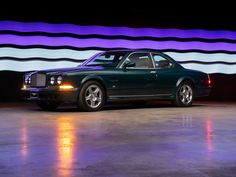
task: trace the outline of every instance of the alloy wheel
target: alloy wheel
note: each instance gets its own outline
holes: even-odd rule
[[[193,91],[191,87],[189,85],[185,84],[180,88],[179,93],[180,101],[184,104],[188,104],[192,101],[193,97]]]
[[[90,85],[86,90],[85,95],[85,99],[88,106],[92,108],[96,108],[99,107],[100,103],[101,105],[102,99],[102,92],[99,86],[95,85]]]

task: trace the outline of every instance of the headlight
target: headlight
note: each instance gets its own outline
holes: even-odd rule
[[[30,76],[26,76],[24,80],[24,82],[26,85],[31,83],[31,77]]]
[[[27,84],[28,84],[28,77],[25,77],[24,83]]]
[[[57,79],[57,83],[59,86],[62,82],[62,76],[59,76]]]
[[[53,85],[54,85],[55,81],[55,77],[51,77],[50,80],[50,84]]]

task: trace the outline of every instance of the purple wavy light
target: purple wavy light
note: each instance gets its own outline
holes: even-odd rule
[[[157,49],[163,50],[164,49],[190,50],[195,49],[207,51],[223,50],[228,51],[236,51],[236,44],[221,42],[210,43],[200,42],[186,42],[168,41],[164,41],[160,42],[147,40],[137,41],[133,41],[121,39],[99,39],[95,38],[85,39],[78,39],[67,37],[56,37],[34,36],[19,36],[13,35],[5,34],[0,36],[0,44],[12,44],[24,46],[31,45],[55,46],[69,46],[81,48],[88,47],[114,48],[121,48],[140,49],[144,48]]]
[[[26,22],[4,21],[0,21],[0,30],[10,30],[22,32],[36,32],[59,33],[69,33],[83,35],[96,34],[109,36],[120,35],[136,37],[143,37],[147,36],[161,38],[169,37],[186,38],[194,38],[215,39],[227,39],[236,40],[236,32],[223,30],[214,31],[197,29],[193,30],[169,29],[142,28],[115,27],[95,26],[82,26],[70,24],[51,24],[40,22]]]
[[[186,42],[168,41],[164,41],[160,42],[147,40],[135,41],[120,39],[113,40],[111,39],[99,39],[95,38],[83,39],[78,39],[67,37],[58,37],[32,36],[22,36],[3,34],[5,35],[0,35],[0,44],[13,44],[23,46],[33,45],[54,46],[69,46],[81,48],[89,47],[112,48],[121,48],[140,49],[144,48],[157,49],[163,50],[166,49],[189,50],[195,49],[199,50],[210,51],[222,50],[227,51],[236,51],[236,44],[221,42],[210,43],[202,42]]]

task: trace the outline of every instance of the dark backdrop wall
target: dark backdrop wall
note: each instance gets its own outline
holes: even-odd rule
[[[8,14],[9,7],[1,6],[0,22],[10,21],[9,25],[0,25],[0,36],[1,40],[0,49],[0,84],[0,101],[16,101],[20,100],[20,89],[22,85],[22,77],[25,71],[37,68],[42,68],[46,66],[55,67],[55,63],[47,64],[48,59],[56,59],[56,63],[65,62],[72,65],[71,59],[79,63],[81,59],[84,59],[94,52],[99,51],[108,50],[109,48],[98,43],[94,46],[77,46],[69,45],[56,47],[49,44],[42,43],[38,44],[36,37],[40,36],[53,38],[68,37],[78,40],[100,38],[98,39],[115,40],[120,39],[132,41],[131,47],[140,40],[148,40],[152,42],[167,42],[174,41],[181,42],[181,48],[176,47],[173,43],[168,47],[160,49],[165,52],[168,52],[178,59],[183,64],[200,67],[199,69],[210,73],[213,83],[213,89],[211,95],[203,100],[211,100],[236,101],[236,77],[235,72],[236,52],[235,48],[236,42],[233,35],[236,28],[234,24],[236,17],[229,13],[208,12],[206,9],[202,9],[200,14],[197,9],[186,9],[158,8],[155,6],[149,6],[141,4],[132,5],[127,7],[122,4],[113,4],[109,6],[79,6],[75,4],[64,4],[58,8],[56,6],[45,9],[44,4],[36,4],[30,8],[25,8]],[[26,22],[45,22],[48,24],[73,24],[76,26],[87,26],[96,25],[110,27],[114,33],[114,26],[119,27],[129,27],[134,29],[147,28],[157,29],[161,30],[166,29],[176,29],[190,31],[194,29],[199,29],[210,32],[206,35],[201,36],[201,31],[195,34],[191,37],[167,36],[144,35],[139,36],[121,35],[115,35],[109,36],[100,33],[105,31],[95,31],[95,34],[75,34],[71,32],[67,33],[65,31],[55,34],[55,31],[62,28],[50,28],[54,33],[47,32],[39,28],[30,31],[18,30],[16,22],[23,24]],[[192,48],[184,44],[192,41],[200,44]],[[62,49],[79,52],[80,53],[70,52],[49,52],[52,50],[57,51]],[[126,44],[120,48],[129,48]],[[24,43],[28,38],[32,38],[28,42]],[[205,43],[209,44],[204,47],[201,46]],[[142,45],[138,48],[148,48]],[[16,62],[25,62],[23,65]],[[186,58],[183,56],[191,56],[191,58]],[[230,34],[224,33],[225,29]],[[30,66],[29,61],[34,62]],[[217,44],[223,43],[222,46]],[[14,40],[18,37],[18,41]],[[157,48],[152,46],[149,48]],[[9,65],[5,64],[9,61]],[[41,51],[34,51],[40,49]]]

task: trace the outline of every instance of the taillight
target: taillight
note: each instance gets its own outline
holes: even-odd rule
[[[212,83],[212,81],[209,74],[208,77],[208,85],[210,86]]]

